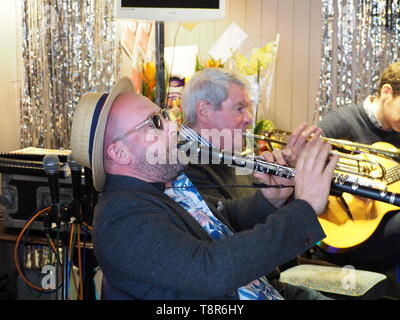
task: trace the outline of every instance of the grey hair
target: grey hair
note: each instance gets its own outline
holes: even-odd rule
[[[210,104],[215,110],[221,109],[222,102],[226,100],[228,96],[228,89],[231,84],[236,84],[248,90],[248,83],[242,76],[229,72],[220,68],[208,68],[196,73],[185,87],[182,97],[182,107],[184,114],[185,121],[189,126],[195,124],[197,120],[196,105],[199,100],[203,100]]]

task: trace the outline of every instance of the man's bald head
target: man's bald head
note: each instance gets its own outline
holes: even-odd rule
[[[174,131],[176,136],[176,125],[172,126],[167,120],[163,120],[163,130],[151,129],[156,131],[153,138],[149,140],[147,135],[151,133],[146,127],[142,127],[131,134],[126,135],[147,120],[152,115],[159,113],[160,108],[148,99],[140,95],[130,93],[121,95],[115,100],[110,111],[106,127],[104,143],[104,166],[106,173],[113,174],[131,176],[149,182],[166,182],[176,178],[179,172],[183,170],[184,166],[178,163],[164,163],[149,161],[147,151],[151,150],[155,145],[159,159],[169,160],[169,141],[173,136]]]
[[[105,135],[104,146],[107,146],[118,137],[124,134],[136,126],[146,118],[150,114],[159,110],[159,107],[145,97],[134,93],[130,93],[128,94],[122,94],[116,98],[113,104],[108,117]]]

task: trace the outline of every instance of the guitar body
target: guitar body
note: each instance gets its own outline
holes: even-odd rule
[[[337,253],[350,250],[358,246],[367,240],[376,230],[385,214],[391,211],[399,210],[399,207],[386,203],[360,197],[347,193],[343,193],[342,197],[332,196],[329,197],[327,208],[318,218],[324,231],[327,236],[323,239],[319,245],[327,251],[333,253]],[[387,186],[389,191],[398,193],[400,190],[400,166],[397,162],[390,159],[368,154],[360,154],[356,157],[361,157],[371,161],[379,162],[385,169],[388,179],[380,180]],[[374,147],[389,150],[394,147],[387,143],[379,142],[372,145]]]

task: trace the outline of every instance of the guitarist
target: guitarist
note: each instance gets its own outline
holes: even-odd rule
[[[383,72],[376,96],[368,96],[361,105],[341,107],[334,110],[327,114],[318,125],[323,130],[326,137],[338,139],[342,139],[365,144],[372,144],[378,142],[387,142],[400,149],[400,61],[388,66]],[[359,246],[347,252],[332,254],[318,249],[318,257],[342,265],[352,265],[357,268],[378,271],[394,267],[400,267],[400,214],[396,212],[392,214],[385,214],[378,228],[370,238]]]

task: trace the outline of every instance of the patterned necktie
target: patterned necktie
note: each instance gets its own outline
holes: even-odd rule
[[[171,187],[166,189],[165,193],[171,198],[182,206],[185,210],[189,212],[192,216],[214,240],[217,240],[232,235],[233,233],[225,224],[215,217],[200,194],[191,182],[186,175],[182,174],[172,183]],[[276,289],[271,286],[265,276],[263,276],[238,289],[238,292],[240,300],[283,300],[283,298]]]

